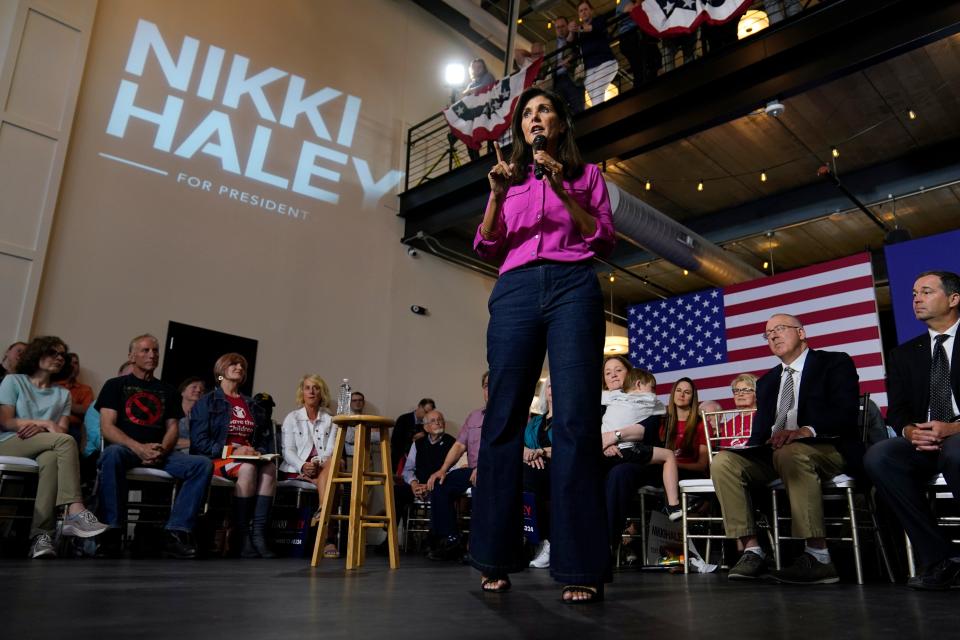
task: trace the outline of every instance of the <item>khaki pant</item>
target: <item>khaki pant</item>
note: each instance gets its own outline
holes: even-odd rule
[[[749,490],[767,491],[767,484],[781,477],[786,488],[791,510],[793,536],[807,539],[825,537],[821,481],[842,473],[844,461],[834,446],[827,444],[809,444],[795,441],[771,453],[768,449],[747,450],[743,452],[720,451],[711,464],[711,475],[721,506],[726,536],[738,538],[755,535],[756,528],[749,496]]]
[[[79,457],[75,440],[70,435],[54,433],[41,433],[26,439],[21,439],[15,436],[0,442],[0,455],[20,457],[34,459],[39,465],[39,476],[32,523],[31,538],[44,532],[52,536],[56,527],[56,507],[82,501],[79,470]]]

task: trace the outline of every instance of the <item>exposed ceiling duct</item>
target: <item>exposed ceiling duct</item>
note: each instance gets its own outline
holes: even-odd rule
[[[763,277],[764,273],[743,261],[735,255],[710,242],[611,182],[607,183],[616,231],[637,245],[679,267],[695,273],[714,284],[724,286]]]
[[[485,36],[494,44],[505,51],[508,39],[508,33],[507,26],[497,18],[483,9],[471,0],[442,0],[446,4],[468,19],[472,28],[481,35]],[[531,45],[528,40],[517,34],[515,42],[518,47],[529,49]]]

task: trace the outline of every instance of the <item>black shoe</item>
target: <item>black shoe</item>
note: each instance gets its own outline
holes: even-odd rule
[[[767,574],[766,565],[766,560],[759,555],[750,551],[745,551],[738,561],[728,572],[728,580],[754,580]]]
[[[683,512],[679,504],[673,505],[668,504],[663,506],[662,512],[667,516],[670,521],[674,522],[680,520],[683,516]]]
[[[771,573],[770,578],[780,583],[801,585],[812,584],[831,584],[839,582],[839,577],[832,562],[824,564],[808,553],[803,553],[796,560],[792,566]]]
[[[920,590],[946,590],[954,588],[960,588],[960,563],[949,559],[945,559],[940,562],[927,569],[923,574],[908,579],[907,584],[909,587]]]
[[[97,543],[97,548],[95,553],[95,557],[109,559],[117,559],[122,557],[122,543],[121,530],[118,528],[111,528],[96,537]]]
[[[166,534],[166,538],[162,552],[162,556],[166,558],[189,559],[195,558],[197,551],[195,546],[192,542],[188,533],[180,531],[167,530]]]
[[[257,557],[268,559],[272,559],[277,557],[275,553],[270,549],[263,534],[261,533],[251,533],[248,539],[249,543],[255,552]]]
[[[458,541],[448,539],[441,542],[427,554],[427,558],[432,561],[451,561],[461,559],[463,553]]]

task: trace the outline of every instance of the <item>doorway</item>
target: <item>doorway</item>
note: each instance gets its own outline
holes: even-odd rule
[[[186,378],[195,376],[203,379],[208,390],[213,389],[215,385],[213,367],[218,358],[226,353],[235,352],[244,356],[248,363],[247,379],[240,387],[240,392],[251,397],[254,386],[258,341],[253,339],[177,322],[169,321],[162,365],[162,380],[176,388]]]

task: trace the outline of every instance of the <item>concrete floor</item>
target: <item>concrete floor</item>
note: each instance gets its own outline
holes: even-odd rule
[[[583,608],[560,604],[558,587],[543,570],[531,570],[513,577],[514,589],[506,594],[481,594],[478,572],[458,564],[435,564],[416,556],[402,556],[400,570],[390,572],[385,559],[371,554],[362,570],[345,574],[342,561],[325,561],[315,570],[303,559],[178,561],[154,559],[32,561],[0,559],[0,638],[161,638],[165,639],[264,638],[561,638],[646,636],[677,639],[805,638],[957,638],[959,593],[917,593],[899,585],[875,582],[862,587],[850,584],[804,588],[763,584],[730,584],[724,574],[688,576],[630,570],[617,573],[604,603]]]

